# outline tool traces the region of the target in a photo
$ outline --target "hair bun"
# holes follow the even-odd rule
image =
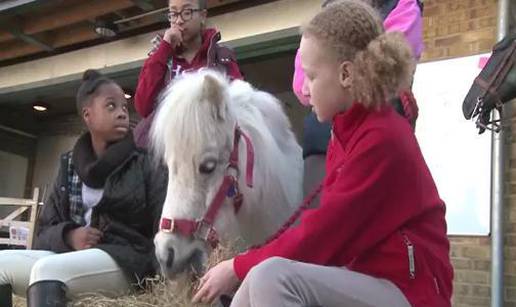
[[[96,70],[92,69],[89,69],[84,72],[82,80],[85,81],[92,81],[101,77],[103,75]]]

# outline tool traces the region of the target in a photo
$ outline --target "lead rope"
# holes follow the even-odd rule
[[[279,230],[267,239],[264,243],[255,245],[249,248],[252,249],[256,249],[268,244],[276,239],[295,223],[300,216],[311,204],[315,199],[321,192],[323,187],[323,183],[320,183],[317,188],[312,191],[303,201],[299,207],[284,224]]]

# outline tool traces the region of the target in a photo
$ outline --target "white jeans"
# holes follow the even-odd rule
[[[274,257],[261,263],[250,271],[235,295],[232,302],[231,307],[322,307],[371,307],[378,306],[411,307],[403,294],[394,284],[387,280],[376,278],[343,268],[323,266],[298,262],[278,257]]]
[[[100,292],[106,295],[120,295],[130,291],[130,283],[119,266],[107,253],[99,249],[88,249],[73,252],[58,254],[49,251],[33,250],[0,250],[0,285],[10,284],[16,295],[25,297],[27,289],[30,285],[40,281],[60,281],[67,285],[67,295],[73,298],[82,293]]]

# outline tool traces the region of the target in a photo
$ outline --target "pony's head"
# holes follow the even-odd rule
[[[236,121],[229,102],[229,82],[224,76],[212,71],[205,70],[198,72],[184,75],[176,80],[164,94],[151,131],[152,146],[158,158],[162,158],[168,167],[169,179],[166,199],[163,208],[160,230],[155,237],[156,255],[165,276],[170,277],[192,266],[198,272],[203,266],[211,249],[209,237],[213,235],[213,229],[217,229],[218,233],[234,234],[238,232],[232,205],[221,205],[232,200],[225,195],[217,196],[228,179],[238,176],[228,164],[234,148]],[[216,197],[222,202],[212,224],[205,223],[204,218]]]

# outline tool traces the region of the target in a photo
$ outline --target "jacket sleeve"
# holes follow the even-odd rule
[[[66,182],[66,178],[63,178],[64,174],[63,167],[65,167],[62,163],[52,191],[45,201],[41,212],[38,218],[35,237],[34,249],[47,250],[59,253],[73,251],[65,242],[65,236],[67,232],[79,226],[68,217],[64,216],[64,212],[68,212],[68,210],[63,210],[62,206],[67,205],[68,201],[64,199],[65,195],[62,184]]]
[[[412,171],[413,167],[404,167],[403,156],[398,154],[391,142],[382,140],[381,132],[370,132],[362,138],[349,155],[345,157],[346,161],[337,168],[328,173],[319,208],[305,211],[298,226],[290,228],[276,239],[264,246],[236,256],[234,260],[234,271],[242,281],[251,268],[268,258],[276,256],[303,262],[324,265],[336,265],[347,263],[378,243],[398,229],[415,213],[417,203],[402,191],[406,188],[411,188],[403,185],[406,181],[400,182],[400,178],[410,178],[417,181],[417,174]]]
[[[165,85],[165,78],[168,67],[167,68],[167,63],[173,53],[173,49],[171,45],[162,39],[161,42],[157,50],[146,60],[140,73],[135,95],[135,107],[140,116],[145,117],[152,113],[153,109],[155,108],[156,98]]]
[[[422,27],[422,15],[420,6],[417,0],[401,0],[399,3],[386,18],[384,21],[384,26],[387,32],[391,32],[398,31],[403,33],[412,49],[415,58],[419,59],[424,48],[422,34],[423,36]]]

